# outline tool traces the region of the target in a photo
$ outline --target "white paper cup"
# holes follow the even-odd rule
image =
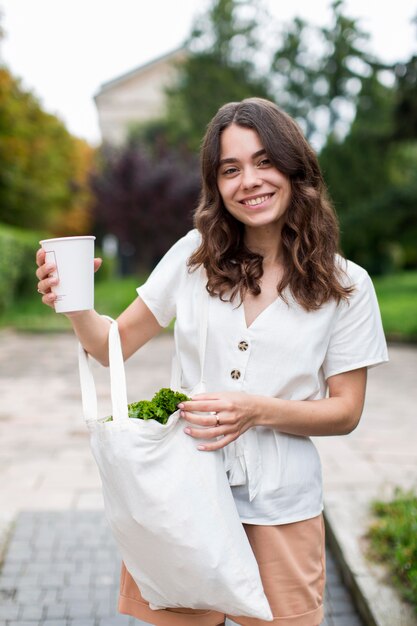
[[[76,237],[55,238],[39,241],[46,254],[46,263],[53,263],[57,269],[50,275],[58,278],[58,284],[51,288],[56,297],[55,306],[55,311],[59,313],[94,309],[94,236],[80,236]]]

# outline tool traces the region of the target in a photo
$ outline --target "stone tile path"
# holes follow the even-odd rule
[[[23,512],[18,517],[11,536],[0,576],[0,626],[138,626],[145,623],[117,613],[117,596],[120,567],[120,561],[102,512],[70,511],[54,512]],[[323,626],[362,626],[349,595],[341,581],[339,572],[332,556],[327,553],[328,579],[326,593],[326,616]]]

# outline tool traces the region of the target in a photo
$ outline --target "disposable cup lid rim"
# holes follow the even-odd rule
[[[94,236],[71,236],[69,237],[60,237],[41,240],[38,242],[42,245],[43,243],[59,241],[74,240],[94,240],[97,238]]]

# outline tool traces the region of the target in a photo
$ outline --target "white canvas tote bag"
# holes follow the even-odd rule
[[[128,417],[125,375],[117,323],[111,320],[109,336],[110,377],[113,421],[97,418],[97,399],[87,353],[79,346],[79,364],[84,413],[90,433],[91,448],[101,475],[106,516],[125,565],[152,609],[183,607],[216,610],[229,614],[272,620],[272,614],[262,586],[257,564],[237,512],[227,477],[221,451],[203,453],[197,450],[198,441],[182,432],[186,424],[176,411],[165,426],[153,420],[146,421]]]

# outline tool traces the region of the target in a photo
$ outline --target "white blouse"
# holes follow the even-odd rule
[[[355,291],[347,302],[330,301],[317,310],[307,312],[286,292],[288,304],[278,297],[247,328],[243,307],[238,303],[223,302],[217,297],[208,298],[207,346],[204,364],[206,392],[237,391],[292,400],[314,400],[326,397],[328,377],[357,368],[376,365],[389,360],[377,300],[372,283],[366,271],[354,263],[340,259],[347,274],[347,284],[355,284]],[[268,427],[255,427],[224,448],[225,465],[242,522],[267,525],[282,524],[312,518],[322,511],[322,484],[320,459],[311,438],[286,434]],[[175,329],[176,356],[181,370],[181,388],[188,394],[200,382],[199,346],[199,328],[201,316],[201,291],[206,287],[201,271],[189,272],[186,262],[201,241],[197,230],[192,230],[169,250],[151,274],[145,284],[138,288],[138,294],[155,316],[161,326],[166,326],[176,316]]]

